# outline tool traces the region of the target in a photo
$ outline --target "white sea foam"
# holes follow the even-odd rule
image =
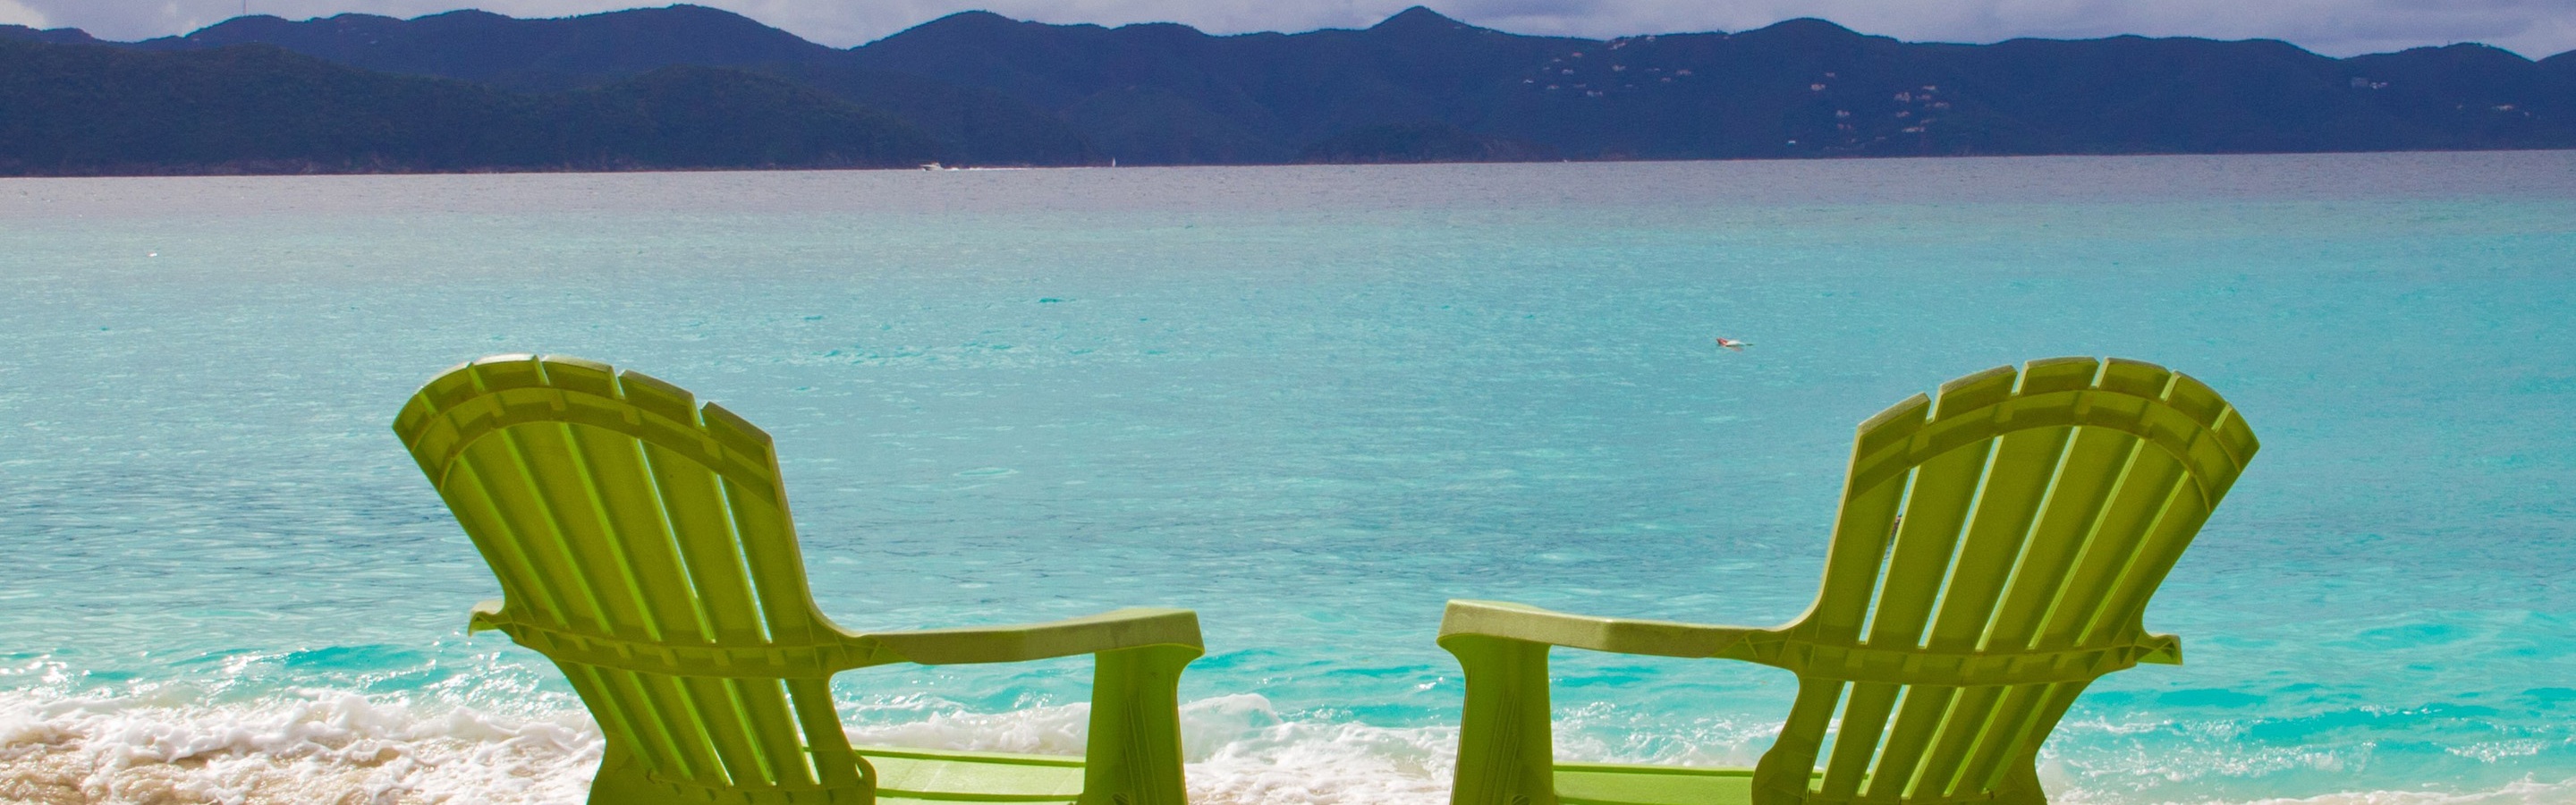
[[[2510,783],[2496,789],[2470,792],[2420,791],[2370,791],[2337,793],[2303,798],[2270,798],[2247,800],[2205,800],[2200,802],[2215,805],[2225,802],[2238,802],[2244,805],[2563,805],[2576,802],[2576,779],[2548,783],[2527,779]],[[2056,798],[2070,805],[2090,805],[2109,801],[2085,796],[2080,792]]]
[[[600,734],[586,716],[575,712],[535,719],[500,717],[461,708],[424,709],[340,692],[308,691],[293,698],[251,706],[195,705],[136,698],[43,699],[19,694],[0,694],[0,803],[221,803],[228,805],[331,803],[564,803],[581,801],[601,747]]]
[[[1192,801],[1252,805],[1428,805],[1445,801],[1456,744],[1454,727],[1385,728],[1360,724],[1281,720],[1262,696],[1233,695],[1194,702],[1182,711]]]
[[[446,705],[418,705],[338,691],[311,690],[255,704],[205,705],[167,694],[109,698],[74,698],[23,692],[0,693],[0,803],[46,805],[89,803],[269,805],[435,803],[578,803],[602,749],[600,734],[585,713],[570,711],[535,717],[511,716]],[[1188,703],[1182,713],[1192,802],[1202,805],[1431,805],[1444,802],[1456,743],[1455,727],[1386,728],[1354,723],[1283,719],[1261,695],[1231,695]],[[862,705],[850,733],[856,743],[1067,754],[1080,752],[1088,710],[1081,704],[982,714],[943,710],[932,700]],[[2482,792],[2375,791],[2253,801],[2250,805],[2537,805],[2576,802],[2576,781],[2525,781]],[[2068,790],[2056,798],[2072,805],[2104,805],[2134,801],[2118,794]],[[889,720],[901,710],[925,710],[921,719]]]

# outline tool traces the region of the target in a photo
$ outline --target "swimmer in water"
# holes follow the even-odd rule
[[[1715,337],[1715,343],[1720,347],[1737,352],[1742,352],[1745,347],[1750,346],[1750,343],[1722,337]]]

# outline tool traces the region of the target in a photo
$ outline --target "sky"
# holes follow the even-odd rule
[[[981,8],[1015,18],[1057,23],[1181,22],[1215,34],[1367,26],[1418,2],[1464,22],[1515,33],[1607,37],[1634,34],[1745,30],[1796,17],[1822,17],[1861,32],[1909,40],[1984,43],[2017,37],[2082,38],[2121,34],[2280,39],[2335,57],[2461,42],[2483,42],[2536,58],[2576,49],[2576,0],[696,0],[698,4],[728,9],[822,44],[840,47],[862,44],[956,11]],[[79,27],[105,39],[129,40],[184,33],[248,11],[298,19],[352,12],[412,17],[468,6],[518,17],[568,16],[647,4],[628,0],[0,0],[0,22],[43,27]]]

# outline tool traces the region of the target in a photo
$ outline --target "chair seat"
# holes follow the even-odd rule
[[[879,803],[1072,803],[1083,791],[1084,761],[1080,757],[862,746],[853,748],[877,771]]]
[[[1750,805],[1752,769],[1732,769],[1585,763],[1558,763],[1554,765],[1554,785],[1562,805]]]

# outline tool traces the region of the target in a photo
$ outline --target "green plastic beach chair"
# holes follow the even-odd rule
[[[402,408],[394,428],[497,576],[506,597],[473,609],[470,630],[498,630],[555,661],[599,723],[607,742],[589,801],[598,805],[931,802],[1081,803],[1085,805],[1180,805],[1185,802],[1176,703],[1178,675],[1202,650],[1195,613],[1180,609],[1128,609],[1052,623],[907,632],[854,633],[834,625],[813,605],[770,437],[741,418],[654,378],[579,359],[504,354],[457,367],[429,382]],[[1091,653],[1096,663],[1087,752],[1083,758],[850,746],[827,684],[838,671],[901,662],[932,664],[1013,662]]]
[[[1861,424],[1818,595],[1808,613],[1780,628],[1764,629],[1578,616],[1500,602],[1452,601],[1438,639],[1465,667],[1466,703],[1452,802],[1456,805],[1638,805],[2045,802],[2034,764],[2040,745],[2087,683],[2140,662],[2180,663],[2179,639],[2145,632],[2140,619],[2150,596],[2259,447],[2251,430],[2216,392],[2187,376],[2135,361],[2062,358],[1980,372],[1943,385],[1936,400],[1916,395]],[[1747,660],[1796,672],[1799,691],[1774,746],[1749,771],[1553,761],[1546,659],[1551,645],[1627,654]]]

